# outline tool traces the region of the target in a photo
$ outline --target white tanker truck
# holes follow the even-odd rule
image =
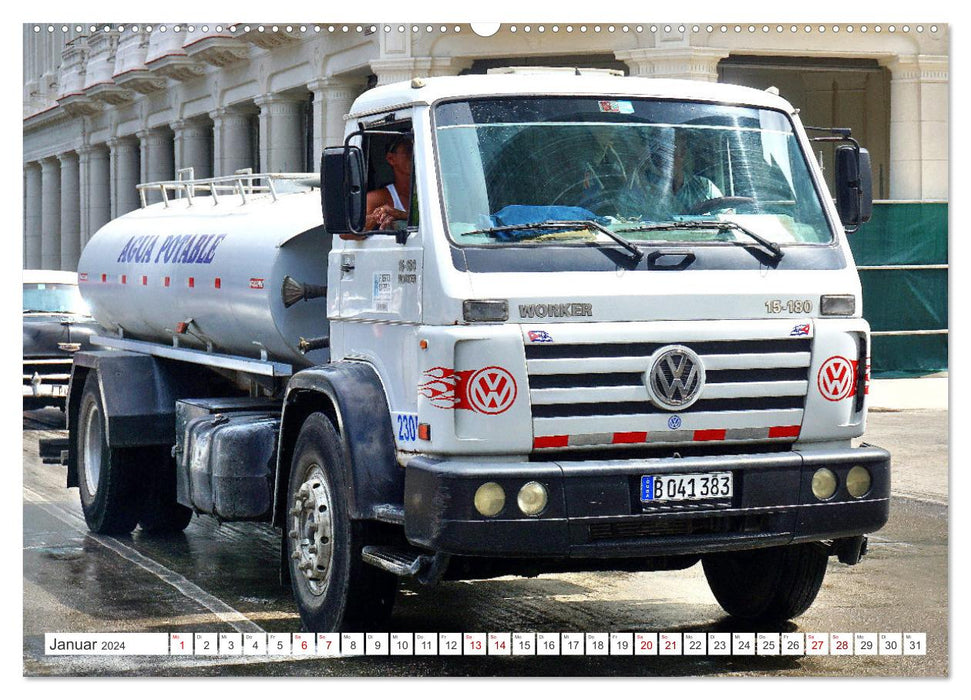
[[[727,85],[559,73],[423,79],[370,89],[353,103],[344,147],[326,148],[318,174],[246,175],[139,185],[144,206],[105,225],[85,247],[78,266],[82,294],[107,333],[93,341],[105,349],[76,354],[68,401],[69,442],[60,454],[92,532],[182,530],[195,512],[229,520],[268,520],[281,529],[282,564],[308,631],[364,630],[388,618],[401,576],[423,582],[571,571],[681,569],[701,561],[715,597],[731,615],[761,620],[789,619],[810,607],[832,556],[854,565],[889,515],[889,453],[855,441],[865,430],[870,330],[861,316],[860,284],[846,237],[870,216],[869,155],[843,130],[827,130],[817,139],[835,142],[836,204],[831,199],[796,109],[775,94]],[[365,193],[388,183],[388,144],[413,144],[410,193],[396,192],[409,215],[392,229],[365,231]]]

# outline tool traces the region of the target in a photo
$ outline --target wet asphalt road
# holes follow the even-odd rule
[[[299,632],[299,619],[289,591],[277,583],[278,533],[266,525],[216,523],[212,518],[196,517],[183,534],[164,538],[97,536],[86,531],[76,489],[65,489],[65,467],[42,464],[37,456],[37,439],[65,435],[60,412],[50,410],[24,413],[23,471],[24,675],[55,675],[470,676],[764,676],[940,676],[948,674],[948,602],[947,413],[942,411],[871,412],[867,440],[894,453],[894,498],[889,525],[871,538],[870,554],[855,568],[832,561],[821,591],[809,612],[777,629],[756,628],[726,617],[708,590],[700,565],[681,572],[550,575],[537,578],[447,583],[430,590],[411,585],[400,592],[389,631],[414,632],[618,631],[679,632],[926,632],[927,656],[685,657],[416,657],[286,660],[166,657],[47,657],[43,650],[44,632]]]

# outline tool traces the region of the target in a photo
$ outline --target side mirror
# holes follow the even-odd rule
[[[846,231],[852,233],[869,220],[872,213],[872,173],[869,153],[866,149],[845,145],[836,148],[836,201],[838,213]]]
[[[366,195],[364,159],[361,149],[356,146],[325,147],[321,160],[321,203],[325,230],[331,234],[359,233],[363,228],[366,212]]]

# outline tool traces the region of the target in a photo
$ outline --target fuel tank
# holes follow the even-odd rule
[[[221,194],[216,204],[211,196],[174,199],[138,209],[105,224],[84,247],[78,266],[80,292],[100,324],[109,331],[130,338],[255,358],[264,350],[268,359],[303,367],[328,361],[328,348],[301,353],[299,339],[321,338],[329,334],[326,298],[303,299],[286,308],[281,291],[287,276],[307,285],[327,285],[327,258],[333,240],[323,229],[319,189],[277,194],[257,193],[246,197]]]

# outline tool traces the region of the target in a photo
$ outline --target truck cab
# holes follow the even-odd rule
[[[889,454],[854,442],[865,431],[870,328],[861,316],[860,284],[846,238],[868,215],[868,164],[858,145],[844,146],[837,207],[827,191],[796,110],[776,94],[728,85],[599,76],[502,76],[424,79],[371,90],[354,103],[344,147],[327,150],[322,178],[326,228],[343,237],[330,254],[329,279],[338,283],[328,298],[332,360],[366,363],[380,375],[392,418],[396,459],[404,472],[403,527],[409,545],[466,559],[464,571],[515,572],[575,568],[658,568],[688,566],[702,557],[715,595],[730,613],[789,617],[807,608],[821,582],[828,554],[854,564],[865,550],[864,534],[880,528],[888,518]],[[410,213],[394,231],[363,231],[362,190],[374,186],[375,152],[398,131],[414,139]],[[824,139],[847,140],[838,130]]]
[[[671,567],[706,557],[706,570],[731,599],[738,596],[740,550],[764,554],[765,568],[782,555],[806,558],[817,576],[829,552],[855,562],[864,546],[861,534],[880,528],[888,517],[889,457],[883,450],[852,445],[865,431],[869,346],[858,277],[845,234],[861,222],[843,221],[826,188],[796,110],[776,94],[728,85],[599,76],[501,76],[423,79],[371,90],[355,103],[344,148],[329,149],[324,161],[325,224],[330,232],[347,231],[363,219],[353,188],[373,187],[374,153],[399,130],[414,139],[412,211],[399,230],[343,238],[330,254],[330,279],[339,283],[329,299],[332,360],[368,363],[378,372],[389,402],[398,463],[404,468],[404,531],[411,545],[473,558],[468,571],[498,554],[529,569],[562,567],[565,561],[630,566],[663,557]],[[345,186],[327,184],[327,158]]]

